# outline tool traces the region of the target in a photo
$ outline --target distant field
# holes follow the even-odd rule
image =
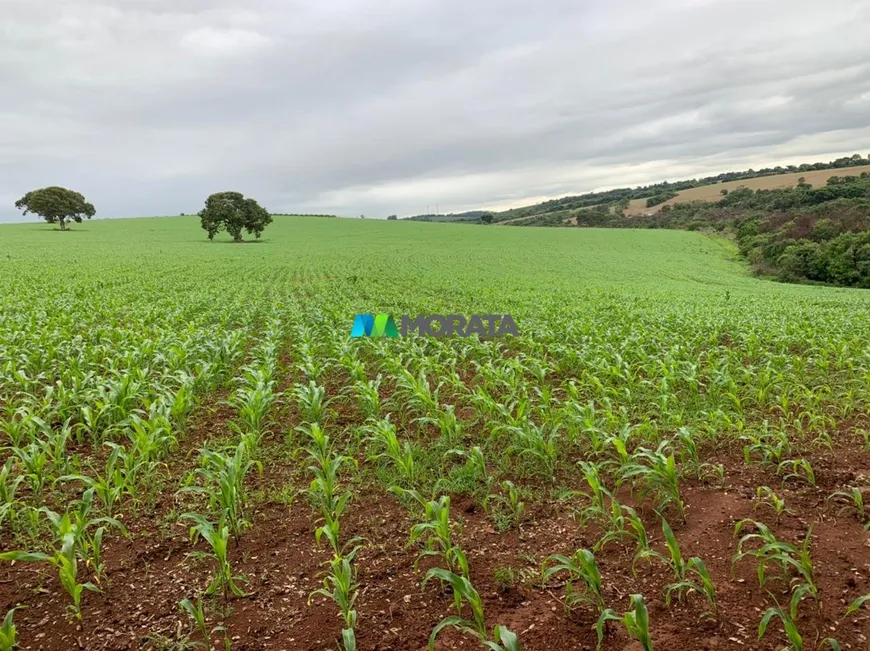
[[[870,172],[870,166],[861,166],[836,169],[819,170],[780,175],[768,176],[698,187],[681,191],[677,197],[652,208],[646,208],[646,199],[638,199],[631,202],[625,213],[629,215],[657,212],[664,205],[669,205],[694,201],[718,201],[721,197],[721,190],[726,189],[730,191],[735,190],[740,187],[746,187],[754,190],[761,189],[774,189],[795,186],[800,178],[804,177],[808,183],[816,187],[825,185],[828,179],[833,176],[857,176],[864,172]]]
[[[234,244],[224,233],[209,243],[197,217],[89,221],[63,233],[38,222],[0,227],[0,548],[0,623],[12,608],[22,651],[178,651],[195,648],[243,651],[476,651],[497,624],[517,634],[522,651],[636,650],[623,625],[608,624],[600,647],[592,625],[605,607],[624,613],[633,594],[657,650],[778,651],[787,642],[777,622],[759,642],[757,626],[774,599],[793,608],[804,639],[836,637],[845,649],[866,649],[870,626],[866,611],[844,616],[847,605],[870,591],[870,552],[864,506],[834,493],[870,485],[870,291],[773,283],[754,278],[726,240],[678,230],[508,228],[377,220],[277,217],[258,243]],[[519,336],[350,338],[354,316],[359,313],[513,315]],[[427,640],[457,610],[472,620],[461,631],[448,624],[431,648]],[[194,627],[187,613],[201,602],[203,623]],[[762,531],[766,539],[734,537],[736,522],[744,534]]]

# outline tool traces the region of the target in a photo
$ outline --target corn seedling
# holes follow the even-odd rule
[[[679,451],[681,464],[682,468],[686,471],[690,471],[700,480],[711,474],[718,476],[721,482],[724,475],[724,468],[721,464],[715,465],[701,461],[697,448],[695,437],[691,434],[687,428],[683,427],[677,431],[676,438],[680,445]]]
[[[542,570],[542,585],[545,585],[554,575],[564,572],[568,574],[565,590],[565,609],[569,612],[580,604],[592,606],[598,615],[605,610],[602,582],[594,554],[590,551],[585,549],[579,549],[570,557],[558,554],[549,556],[544,562]]]
[[[311,424],[324,425],[329,415],[328,407],[331,401],[325,397],[325,387],[319,386],[312,380],[308,385],[296,386],[293,390],[293,395],[296,400],[302,414],[303,421]]]
[[[772,508],[777,517],[777,521],[781,517],[783,513],[791,513],[786,507],[784,499],[780,498],[772,489],[766,486],[761,486],[756,488],[756,502],[753,508],[757,509],[765,505]]]
[[[135,495],[135,488],[129,485],[121,469],[117,467],[117,462],[122,450],[121,446],[114,446],[107,460],[105,475],[100,475],[95,472],[93,477],[81,474],[60,476],[56,481],[79,481],[88,488],[93,490],[95,494],[100,500],[106,513],[110,517],[114,515],[116,505],[126,493]]]
[[[502,494],[490,494],[484,500],[483,507],[493,515],[497,523],[506,522],[507,526],[498,528],[505,529],[512,527],[516,528],[520,527],[525,509],[525,503],[521,501],[519,489],[509,479],[501,482]]]
[[[792,471],[783,476],[783,484],[790,479],[802,480],[811,486],[816,486],[816,481],[814,471],[810,463],[805,459],[793,459],[783,461],[778,465],[777,474],[783,474],[788,468]]]
[[[23,470],[21,476],[25,478],[28,482],[32,491],[37,495],[41,495],[45,485],[50,481],[52,468],[49,462],[49,458],[44,449],[38,444],[34,442],[24,447],[18,447],[12,448],[12,452],[17,458]]]
[[[759,625],[757,639],[760,641],[764,636],[773,618],[778,618],[782,624],[789,642],[789,646],[784,648],[783,651],[803,651],[804,647],[803,639],[792,616],[781,608],[778,603],[775,607],[771,607],[765,612]]]
[[[630,637],[639,641],[643,651],[653,651],[652,641],[649,630],[649,620],[648,611],[642,594],[633,594],[630,598],[630,609],[621,615],[610,609],[603,610],[594,628],[598,635],[597,649],[600,651],[605,631],[605,626],[608,621],[616,621],[622,623]]]
[[[13,467],[13,460],[9,457],[0,469],[0,526],[8,519],[14,519],[16,512],[16,492],[19,486],[24,479],[22,475],[12,475]]]
[[[680,494],[679,485],[679,478],[674,455],[665,455],[663,451],[668,444],[665,440],[655,452],[642,448],[633,455],[632,462],[622,468],[622,479],[629,480],[639,478],[644,480],[645,486],[642,492],[642,499],[651,493],[655,496],[657,510],[662,511],[668,506],[673,505],[682,521],[685,522],[685,506]]]
[[[590,491],[582,494],[589,499],[591,504],[579,511],[579,518],[582,524],[593,520],[606,521],[610,515],[610,505],[614,500],[613,495],[605,486],[601,478],[599,466],[591,462],[581,461],[579,465]]]
[[[359,586],[356,580],[356,571],[352,564],[352,556],[341,558],[334,558],[330,565],[330,572],[324,578],[324,587],[315,590],[309,597],[309,605],[314,596],[323,596],[334,601],[339,608],[344,626],[343,631],[352,631],[356,628],[357,614],[354,606],[358,593]]]
[[[553,479],[559,454],[560,426],[556,425],[546,429],[528,421],[521,427],[509,427],[508,431],[513,435],[513,442],[506,451],[507,455],[514,456],[534,473],[538,474],[543,477]]]
[[[210,546],[211,552],[190,552],[190,556],[194,558],[211,558],[217,563],[217,569],[212,580],[205,593],[208,596],[220,593],[226,605],[230,593],[240,597],[245,596],[245,592],[238,586],[238,582],[245,582],[246,578],[240,575],[234,575],[228,557],[228,546],[230,534],[230,530],[223,515],[216,526],[202,515],[194,513],[188,513],[180,516],[184,519],[192,520],[194,524],[190,530],[191,541],[198,536]]]
[[[307,431],[311,439],[310,445],[306,449],[309,456],[314,462],[308,469],[315,476],[309,485],[308,493],[312,500],[319,509],[327,524],[340,519],[352,495],[349,490],[342,491],[340,483],[339,472],[344,464],[350,462],[349,458],[339,455],[332,455],[329,448],[329,437],[316,425],[312,425]]]
[[[744,449],[744,458],[747,464],[751,462],[752,456],[758,456],[763,465],[778,465],[783,461],[785,456],[790,453],[791,449],[786,431],[780,430],[772,430],[765,420],[761,432],[747,432],[739,438],[745,442]]]
[[[435,426],[439,432],[439,445],[450,448],[460,443],[462,436],[460,423],[455,414],[455,407],[452,405],[446,405],[437,411],[435,416],[424,416],[415,420],[421,424],[427,424]]]
[[[369,433],[368,442],[382,451],[369,455],[373,459],[388,458],[407,485],[414,486],[417,481],[417,473],[413,448],[409,442],[400,443],[397,436],[395,427],[387,417],[369,425],[364,429]]]
[[[240,535],[249,524],[245,514],[246,496],[244,482],[247,474],[253,467],[262,473],[262,463],[249,458],[246,444],[242,440],[232,453],[200,449],[201,465],[193,474],[202,480],[202,485],[183,488],[178,492],[190,492],[208,495],[210,508],[221,520],[225,522],[238,545]]]
[[[441,568],[434,568],[429,570],[424,580],[424,585],[433,578],[437,578],[443,583],[449,583],[453,589],[454,605],[459,615],[449,616],[440,621],[433,629],[430,635],[428,646],[429,651],[434,651],[438,635],[446,628],[451,627],[465,634],[473,636],[485,646],[493,651],[519,651],[520,647],[517,636],[503,626],[495,626],[491,639],[487,634],[484,618],[483,605],[479,594],[466,576],[461,576]],[[462,613],[464,604],[470,607],[472,619],[463,618]]]
[[[0,626],[0,651],[13,651],[17,649],[18,641],[17,631],[14,622],[14,612],[19,608],[11,608],[6,614]]]
[[[457,571],[464,576],[468,576],[468,564],[464,553],[453,541],[453,532],[449,514],[450,508],[450,497],[443,496],[436,500],[429,501],[424,504],[425,520],[415,525],[411,528],[409,544],[413,545],[419,541],[423,541],[424,547],[415,562],[415,569],[423,557],[439,557],[444,559],[450,571]]]
[[[380,385],[383,377],[379,374],[374,380],[358,379],[353,386],[354,391],[357,397],[357,402],[360,410],[366,419],[379,419],[381,415]]]
[[[870,601],[870,594],[866,594],[856,599],[850,604],[845,613],[845,616],[848,616],[858,611],[866,602]]]
[[[834,492],[826,499],[839,501],[844,504],[838,512],[838,516],[850,512],[854,514],[857,518],[866,528],[870,528],[870,523],[867,523],[867,514],[865,508],[862,491],[858,488],[853,487],[846,490]],[[2,480],[2,475],[0,475],[0,480]],[[0,493],[1,498],[3,493]]]
[[[736,563],[747,556],[755,557],[758,563],[757,572],[759,584],[762,588],[767,580],[767,565],[772,564],[779,565],[784,579],[790,586],[796,584],[801,587],[793,593],[797,599],[792,609],[806,594],[818,599],[818,591],[814,579],[814,569],[809,550],[812,532],[812,526],[808,530],[803,543],[800,549],[786,542],[778,541],[766,525],[760,522],[749,520],[742,520],[735,525],[735,536],[740,534],[747,525],[753,526],[758,532],[745,534],[738,543],[738,551],[731,562]],[[744,550],[745,543],[754,540],[761,542],[761,547],[750,550]],[[796,575],[794,579],[790,579],[791,575]]]
[[[227,651],[231,648],[231,642],[226,627],[218,625],[214,627],[209,632],[206,623],[202,594],[198,594],[196,604],[189,599],[185,599],[179,602],[179,609],[186,614],[191,621],[191,630],[184,639],[185,648],[203,647],[210,651],[212,650],[211,639],[214,635],[222,633],[224,638],[224,649]],[[202,642],[190,642],[189,640],[195,631],[205,640]]]
[[[47,562],[56,568],[62,586],[68,594],[72,602],[70,609],[76,619],[81,620],[82,616],[81,603],[84,590],[100,591],[92,582],[80,583],[78,579],[78,560],[76,552],[76,533],[69,522],[69,518],[65,515],[62,519],[65,525],[63,536],[59,546],[50,554],[38,552],[30,552],[16,551],[0,553],[0,560],[31,562]]]

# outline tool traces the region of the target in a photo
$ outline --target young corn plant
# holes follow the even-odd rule
[[[687,428],[683,427],[677,431],[676,440],[680,444],[679,451],[681,466],[685,471],[692,472],[699,481],[712,475],[717,476],[721,482],[724,475],[724,466],[721,464],[712,464],[701,461],[697,448],[695,437],[691,434]]]
[[[583,603],[595,609],[596,615],[600,615],[606,608],[604,598],[602,581],[595,557],[591,551],[584,549],[579,549],[570,557],[558,554],[549,556],[544,562],[542,569],[541,581],[544,586],[554,576],[565,571],[568,576],[565,586],[565,598],[564,605],[567,613]]]
[[[413,448],[409,442],[400,443],[398,439],[395,426],[390,422],[389,417],[374,422],[364,429],[370,434],[366,439],[371,445],[383,451],[371,454],[370,458],[375,460],[388,457],[406,485],[415,486],[418,479],[418,475]]]
[[[191,621],[192,628],[185,638],[186,648],[197,647],[203,647],[210,651],[212,650],[211,639],[214,635],[222,633],[224,638],[224,649],[229,651],[231,644],[227,628],[219,625],[214,627],[209,631],[207,627],[204,607],[202,598],[203,594],[198,594],[196,603],[186,598],[179,603],[179,609],[186,614]],[[189,642],[190,637],[194,634],[194,629],[203,638],[204,642]]]
[[[0,626],[0,651],[15,651],[18,647],[18,639],[17,630],[14,621],[14,613],[17,608],[11,608],[6,614]]]
[[[440,384],[433,390],[426,376],[425,370],[421,369],[417,376],[405,369],[400,369],[396,381],[395,399],[399,401],[407,411],[415,413],[420,417],[427,417],[436,418],[439,410],[438,395]]]
[[[0,525],[3,525],[6,520],[14,520],[16,515],[18,502],[16,498],[16,492],[24,477],[19,474],[13,474],[13,459],[9,457],[0,469]]]
[[[334,601],[339,608],[343,622],[342,634],[345,651],[350,651],[356,648],[355,630],[357,621],[357,612],[354,607],[358,594],[359,585],[356,578],[356,571],[352,563],[352,554],[341,558],[334,558],[330,565],[330,571],[324,578],[324,587],[315,590],[309,597],[309,606],[314,596],[323,596]]]
[[[804,651],[804,645],[803,637],[799,631],[793,617],[787,612],[783,610],[777,602],[775,607],[771,607],[765,612],[759,625],[757,639],[760,641],[764,636],[768,629],[770,623],[773,618],[778,618],[782,624],[790,645],[781,651]],[[840,646],[834,641],[836,646],[832,645],[833,650]]]
[[[193,521],[190,531],[191,541],[198,537],[209,545],[211,552],[194,551],[189,553],[191,557],[200,559],[207,558],[213,559],[217,565],[217,570],[205,593],[207,597],[220,592],[225,605],[228,603],[230,593],[240,597],[245,596],[245,592],[239,587],[238,583],[247,581],[246,577],[234,574],[229,561],[228,553],[230,530],[223,515],[216,526],[203,515],[195,513],[186,513],[180,517]]]
[[[110,517],[90,518],[93,509],[95,489],[91,488],[84,492],[81,499],[73,501],[69,510],[62,516],[45,508],[41,509],[51,523],[56,542],[60,544],[66,534],[71,531],[74,536],[76,551],[79,557],[93,573],[96,582],[99,586],[105,575],[105,569],[102,559],[102,540],[109,526],[117,529],[125,536],[129,535],[123,524],[117,519]]]
[[[520,528],[525,510],[525,504],[521,499],[520,492],[514,483],[509,480],[505,480],[501,482],[502,493],[490,494],[484,499],[483,506],[494,518],[499,529],[504,530],[511,528]]]
[[[36,552],[15,551],[0,553],[0,560],[30,562],[47,562],[56,568],[61,585],[67,592],[72,602],[70,606],[71,612],[76,620],[82,621],[82,613],[81,606],[84,589],[97,592],[99,588],[91,582],[80,583],[78,579],[78,560],[76,550],[76,535],[70,524],[64,533],[59,547],[55,548],[51,554]]]
[[[451,572],[457,572],[464,576],[468,576],[469,571],[466,556],[459,546],[453,542],[453,529],[450,518],[450,496],[441,496],[438,501],[433,500],[424,503],[425,519],[411,528],[409,546],[421,541],[425,544],[415,563],[415,569],[424,557],[438,557],[443,559]]]
[[[313,380],[307,385],[300,385],[293,388],[293,396],[299,406],[302,416],[303,422],[323,426],[326,422],[330,414],[329,405],[333,400],[325,397],[326,391],[325,387],[317,385]]]
[[[479,485],[483,495],[488,495],[495,481],[494,477],[489,473],[485,454],[479,446],[474,446],[469,450],[456,448],[448,451],[445,456],[457,456],[465,459],[466,466],[469,471],[470,475],[474,477]]]
[[[184,487],[178,492],[190,492],[208,495],[210,508],[221,520],[225,521],[238,546],[240,536],[250,524],[246,516],[246,494],[244,482],[249,471],[254,467],[262,474],[263,467],[261,462],[250,459],[248,455],[248,447],[243,440],[236,447],[232,453],[200,449],[201,465],[192,473],[202,480],[202,485]]]
[[[810,463],[805,459],[792,459],[783,461],[778,465],[777,474],[784,474],[789,468],[791,471],[784,475],[782,481],[784,483],[791,479],[802,481],[811,486],[816,486],[816,480],[814,471]]]
[[[546,428],[539,426],[528,420],[522,427],[510,427],[506,429],[513,435],[513,442],[506,451],[507,456],[516,456],[522,467],[532,473],[546,478],[553,479],[559,455],[560,429],[559,424]]]
[[[11,451],[18,458],[22,471],[21,475],[29,484],[31,489],[37,496],[41,495],[46,484],[50,482],[52,471],[52,467],[45,449],[35,442],[23,447],[14,447]]]
[[[606,623],[610,621],[616,621],[622,623],[630,637],[636,639],[641,645],[643,651],[654,651],[649,629],[649,621],[648,610],[642,594],[633,594],[630,598],[630,609],[621,616],[610,608],[602,612],[595,626],[598,639],[596,649],[600,651],[604,636]]]
[[[112,451],[107,459],[105,472],[102,476],[94,471],[94,477],[80,474],[65,475],[57,478],[56,482],[71,481],[78,481],[85,485],[88,489],[92,489],[101,502],[106,513],[109,517],[113,517],[117,505],[125,494],[135,495],[136,491],[134,486],[129,485],[127,478],[118,465],[118,460],[123,448],[113,444]]]
[[[578,462],[586,482],[590,489],[588,493],[581,493],[591,501],[590,505],[580,510],[578,514],[581,524],[591,521],[607,521],[610,516],[610,505],[614,500],[613,495],[606,487],[600,476],[600,465],[590,462],[583,461]]]
[[[661,512],[669,506],[674,506],[681,521],[685,522],[685,505],[681,497],[679,485],[679,476],[674,455],[665,455],[664,451],[669,442],[663,441],[655,452],[642,448],[633,455],[632,462],[622,468],[622,479],[632,481],[636,479],[644,479],[645,485],[641,495],[642,500],[652,492],[656,502],[656,509]]]
[[[622,508],[625,514],[625,520],[629,527],[628,531],[636,542],[636,550],[632,562],[632,573],[636,578],[636,566],[638,561],[645,560],[651,563],[653,559],[659,559],[667,564],[667,559],[661,554],[655,551],[650,547],[646,529],[643,522],[637,513],[633,508],[624,505]]]
[[[866,529],[870,528],[870,522],[867,522],[867,514],[864,503],[862,491],[858,488],[853,487],[846,490],[835,492],[828,497],[828,501],[837,501],[843,504],[837,514],[841,516],[845,513],[853,513],[864,527]],[[0,504],[2,504],[2,474],[0,474]],[[0,522],[2,522],[2,517],[0,517]]]
[[[308,434],[310,441],[306,451],[313,463],[308,470],[315,476],[309,485],[308,493],[314,504],[320,511],[327,525],[339,520],[352,496],[351,490],[342,490],[340,482],[339,472],[346,463],[353,462],[349,458],[339,455],[333,455],[330,449],[329,436],[324,433],[319,425],[313,424],[309,427],[302,427],[301,430]]]
[[[341,542],[340,527],[340,520],[336,519],[325,523],[315,531],[315,539],[318,544],[325,539],[329,545],[333,553],[334,558],[354,557],[364,539],[360,537],[356,536],[344,543]]]
[[[845,616],[848,616],[858,611],[866,602],[870,601],[870,594],[866,594],[856,599],[850,604],[845,613]]]
[[[783,430],[773,430],[768,426],[768,422],[764,421],[761,432],[747,432],[739,438],[745,442],[743,451],[746,464],[750,464],[753,456],[758,456],[763,465],[779,465],[790,452],[791,448],[787,432]]]
[[[792,512],[786,506],[784,499],[780,498],[772,489],[767,486],[761,486],[756,488],[756,502],[753,508],[758,509],[764,506],[769,506],[774,512],[778,521],[782,514]]]
[[[430,579],[436,578],[452,587],[454,602],[458,615],[446,617],[435,626],[430,634],[428,646],[429,651],[434,651],[438,635],[446,628],[453,628],[480,641],[484,646],[493,651],[520,651],[519,641],[515,634],[503,626],[495,626],[491,637],[487,634],[481,597],[468,578],[442,568],[433,568],[428,571],[424,581],[424,586]],[[465,604],[470,608],[471,619],[461,616]]]
[[[424,416],[415,420],[421,424],[429,424],[435,426],[439,432],[438,444],[448,448],[458,445],[461,441],[462,437],[462,428],[460,423],[456,416],[454,405],[446,405],[441,408],[439,408],[435,416]]]
[[[749,520],[742,520],[735,525],[735,536],[739,535],[747,525],[753,526],[757,532],[744,534],[738,543],[738,551],[731,562],[735,564],[747,556],[756,558],[759,585],[763,588],[768,579],[767,567],[772,564],[778,565],[782,573],[782,577],[792,591],[791,612],[796,613],[800,601],[808,595],[818,600],[818,589],[814,579],[814,567],[810,552],[812,527],[809,528],[802,545],[799,549],[791,544],[777,540],[767,526],[760,522]],[[744,550],[745,544],[750,541],[759,541],[762,546],[756,549]]]
[[[670,558],[666,560],[675,574],[676,582],[666,586],[665,604],[670,605],[673,593],[676,593],[678,600],[682,600],[683,594],[692,591],[704,595],[714,612],[716,609],[715,590],[711,577],[703,561],[698,557],[693,557],[686,561],[683,556],[677,540],[671,528],[665,519],[662,519],[662,528]],[[689,575],[694,575],[694,579]]]
[[[379,374],[374,380],[358,379],[352,387],[356,395],[358,406],[365,419],[373,419],[377,420],[381,418],[381,410],[380,387],[383,377]]]

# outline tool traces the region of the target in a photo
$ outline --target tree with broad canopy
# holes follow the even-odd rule
[[[205,203],[205,208],[198,213],[201,220],[202,228],[207,231],[210,241],[220,231],[225,230],[232,236],[235,242],[242,242],[242,231],[246,230],[249,234],[253,234],[259,239],[265,227],[273,221],[272,216],[252,198],[246,198],[239,192],[221,192],[210,195]]]
[[[33,213],[38,215],[51,224],[59,224],[61,232],[68,230],[67,221],[82,223],[84,218],[89,219],[95,215],[95,208],[91,203],[87,202],[82,194],[62,187],[52,186],[29,192],[15,203],[15,207],[23,210],[23,214]]]

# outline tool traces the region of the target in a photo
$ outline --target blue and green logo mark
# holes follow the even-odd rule
[[[404,337],[413,332],[420,335],[438,337],[454,336],[469,337],[476,334],[480,336],[499,337],[506,335],[518,336],[517,327],[511,315],[474,315],[467,317],[460,315],[419,315],[413,319],[407,315],[400,315],[399,327],[391,314],[359,314],[355,317],[350,337]]]
[[[398,337],[399,333],[394,320],[392,316],[388,314],[379,314],[375,315],[367,314],[358,314],[355,318],[351,333],[351,337],[360,337],[364,336],[371,337]]]

